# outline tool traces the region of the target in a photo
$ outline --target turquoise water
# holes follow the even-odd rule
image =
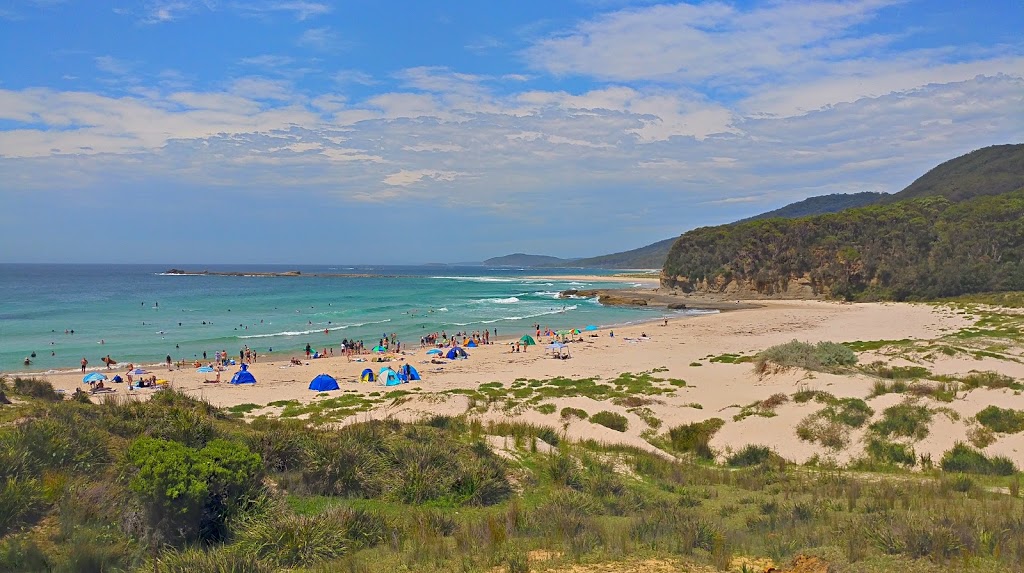
[[[123,265],[36,265],[0,264],[0,371],[43,371],[76,369],[82,357],[89,359],[90,367],[104,367],[101,358],[107,355],[122,363],[157,364],[170,354],[174,360],[200,358],[222,349],[235,356],[245,344],[261,353],[297,353],[308,343],[315,348],[338,347],[342,339],[362,340],[369,349],[385,334],[396,333],[405,346],[418,347],[420,337],[430,333],[497,329],[498,337],[529,333],[533,324],[556,329],[596,325],[604,327],[652,320],[687,313],[682,311],[604,307],[591,299],[557,299],[558,292],[571,288],[630,286],[623,283],[582,282],[526,277],[541,274],[567,274],[580,271],[553,269],[544,271],[432,266],[408,267],[330,266],[319,267],[231,266],[188,267],[213,271],[352,273],[375,275],[370,277],[309,277],[175,276],[163,274],[167,266]],[[34,352],[30,367],[22,361]]]

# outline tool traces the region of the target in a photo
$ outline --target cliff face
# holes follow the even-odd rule
[[[660,284],[665,288],[676,289],[686,293],[717,294],[729,295],[741,299],[775,298],[786,299],[819,299],[832,298],[831,286],[814,281],[808,272],[798,276],[792,275],[762,284],[752,279],[742,279],[721,274],[694,280],[684,276],[666,276],[663,271]]]

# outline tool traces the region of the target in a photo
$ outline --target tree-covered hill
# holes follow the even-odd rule
[[[796,219],[772,219],[736,225],[702,228],[684,234],[672,248],[662,274],[662,285],[690,290],[783,296],[831,296],[852,299],[921,299],[987,291],[1023,290],[1024,280],[1024,184],[1019,191],[954,203],[943,197],[931,197],[846,211],[841,213]]]
[[[886,193],[870,192],[862,192],[849,194],[833,194],[813,197],[787,205],[781,208],[738,221],[734,224],[744,223],[750,221],[774,218],[794,218],[839,212],[848,209],[861,207],[880,202],[890,196]]]
[[[892,202],[931,196],[941,196],[955,202],[966,200],[982,195],[996,195],[1017,190],[1024,187],[1024,144],[1010,144],[986,147],[945,162],[927,172],[902,191],[884,199],[884,201]]]
[[[689,290],[775,296],[834,296],[852,299],[888,299],[929,298],[987,291],[1024,290],[1024,144],[987,147],[942,164],[927,173],[893,198],[906,198],[902,202],[884,198],[881,204],[831,214],[795,219],[771,219],[696,229],[684,234],[672,247],[662,272],[662,284]]]

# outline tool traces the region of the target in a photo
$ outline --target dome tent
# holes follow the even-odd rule
[[[338,390],[340,388],[337,381],[331,376],[327,374],[320,374],[312,380],[309,386],[309,390],[324,391]]]
[[[241,366],[239,371],[235,373],[230,382],[232,384],[256,384],[256,379],[248,370],[248,366],[244,362]]]
[[[445,357],[452,360],[457,359],[461,359],[468,358],[468,352],[467,354],[463,348],[455,346],[451,348],[447,353]]]
[[[380,370],[377,377],[379,382],[383,385],[388,386],[394,386],[403,383],[397,372],[389,367],[385,367]]]
[[[403,364],[399,369],[399,375],[402,380],[406,382],[422,380],[417,370],[412,366],[408,364]]]
[[[360,382],[371,382],[375,381],[375,376],[373,372],[370,368],[365,368],[362,372],[360,376]]]

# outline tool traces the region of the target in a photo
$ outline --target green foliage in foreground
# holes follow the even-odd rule
[[[990,475],[997,475],[1004,476],[1011,475],[1018,471],[1012,461],[1002,456],[998,456],[990,458],[980,451],[958,442],[952,450],[945,453],[941,461],[941,466],[944,471]]]
[[[833,372],[856,364],[857,360],[856,354],[849,348],[841,344],[825,341],[814,344],[793,340],[793,341],[771,347],[757,354],[754,359],[756,373],[763,374],[769,372],[773,366],[781,369],[800,368],[813,371]]]
[[[730,469],[711,465],[710,440],[723,423],[719,418],[673,428],[662,438],[664,447],[689,454],[677,461],[627,446],[566,442],[552,429],[506,421],[486,424],[474,418],[439,416],[411,424],[386,421],[353,424],[343,429],[316,429],[295,420],[256,419],[249,425],[199,401],[168,390],[149,403],[86,404],[35,398],[16,406],[20,423],[0,428],[0,571],[139,571],[235,573],[353,571],[365,573],[536,570],[532,550],[546,550],[557,567],[581,566],[603,561],[655,557],[727,569],[733,556],[766,556],[781,564],[804,552],[824,557],[834,571],[1002,571],[1024,563],[1024,502],[1018,497],[989,492],[987,485],[1014,487],[1004,462],[961,447],[942,460],[957,472],[985,470],[986,476],[933,479],[927,475],[860,478],[846,472],[790,467],[764,446],[749,446],[727,457]],[[137,418],[172,423],[170,429],[134,434]],[[897,460],[913,454],[880,441],[878,456]],[[829,401],[827,394],[804,393],[810,399]],[[541,451],[540,439],[553,447]]]

